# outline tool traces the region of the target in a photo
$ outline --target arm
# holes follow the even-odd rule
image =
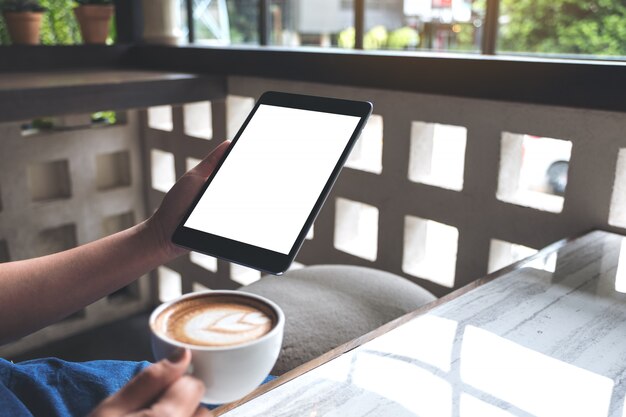
[[[184,249],[174,246],[170,240],[171,235],[195,196],[217,164],[229,144],[225,142],[221,145],[194,168],[185,174],[166,195],[160,207],[151,218],[131,228],[96,241],[59,253],[32,259],[0,264],[0,318],[0,343],[4,343],[37,330],[67,316],[106,295],[126,285],[156,267],[185,253]]]

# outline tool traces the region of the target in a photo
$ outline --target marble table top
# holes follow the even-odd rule
[[[554,248],[541,251],[539,255],[515,269],[442,303],[396,328],[254,398],[223,414],[228,417],[265,416],[347,417],[352,416],[491,417],[576,417],[625,417],[626,368],[626,237],[597,231]]]

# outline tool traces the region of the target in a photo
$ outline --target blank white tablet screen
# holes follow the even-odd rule
[[[187,227],[281,253],[288,254],[360,120],[359,117],[267,105],[260,105],[255,114],[191,214],[185,223]]]

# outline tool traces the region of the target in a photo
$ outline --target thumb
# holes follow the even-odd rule
[[[160,361],[146,368],[138,374],[127,384],[114,395],[106,399],[102,406],[106,408],[112,415],[121,415],[135,411],[144,407],[152,403],[158,396],[183,375],[184,375],[189,365],[191,358],[191,352],[187,349],[178,349],[166,359]]]
[[[206,178],[211,174],[221,159],[225,152],[229,148],[231,141],[224,141],[190,171],[191,172]]]

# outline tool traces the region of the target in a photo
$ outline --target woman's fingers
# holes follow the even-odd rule
[[[146,368],[115,394],[105,400],[98,408],[101,409],[106,409],[106,415],[124,415],[138,410],[143,408],[147,408],[162,395],[161,394],[185,373],[189,365],[191,357],[189,350],[185,349],[179,349],[167,359],[161,361]]]
[[[190,417],[194,416],[204,393],[205,388],[202,382],[190,376],[183,376],[169,387],[155,403],[149,408],[153,415],[166,417]]]

